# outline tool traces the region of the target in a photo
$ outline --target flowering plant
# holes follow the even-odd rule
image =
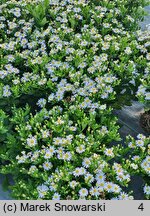
[[[13,196],[18,199],[133,199],[132,192],[128,190],[132,173],[137,174],[134,167],[140,166],[139,172],[147,176],[147,168],[132,163],[132,158],[121,160],[130,150],[129,146],[123,149],[122,144],[115,144],[121,141],[118,131],[117,119],[112,112],[113,108],[120,108],[135,98],[141,81],[147,79],[149,63],[149,45],[139,38],[142,32],[138,31],[137,22],[142,18],[143,13],[138,3],[145,5],[146,1],[135,1],[130,8],[129,1],[112,1],[108,0],[98,1],[49,0],[21,1],[12,0],[3,2],[0,8],[1,61],[0,78],[0,142],[2,147],[0,156],[2,165],[1,172],[5,174],[12,173],[15,183],[11,187]],[[139,150],[143,165],[146,159],[149,168],[149,147],[144,147],[144,154]],[[148,146],[148,138],[144,138],[143,145]],[[147,180],[146,179],[145,192],[148,198]]]
[[[143,75],[140,80],[140,84],[138,88],[137,95],[138,99],[139,97],[140,102],[142,102],[145,106],[145,107],[148,111],[150,108],[150,86],[149,88],[150,78],[150,49],[149,50],[150,44],[149,40],[150,38],[150,31],[148,30],[144,32],[138,32],[139,39],[137,40],[142,41],[144,47],[146,47],[149,51],[146,56],[147,60],[148,60],[147,65],[147,67],[145,67],[145,71]]]

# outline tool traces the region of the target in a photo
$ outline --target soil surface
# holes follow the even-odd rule
[[[144,113],[140,116],[140,124],[143,129],[150,135],[150,111],[148,111]]]
[[[144,21],[143,22],[139,24],[142,30],[146,30],[147,28],[150,29],[150,6],[146,6],[148,7],[145,7],[145,10],[149,15],[145,17]]]

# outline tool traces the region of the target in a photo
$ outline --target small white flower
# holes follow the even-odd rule
[[[54,193],[53,198],[52,196],[52,200],[60,200],[60,195],[58,193]]]
[[[125,51],[124,52],[129,55],[130,53],[131,55],[132,51],[130,47],[126,47]]]
[[[81,190],[80,188],[79,195],[82,197],[84,197],[88,195],[88,190],[86,188],[82,188]]]
[[[99,189],[100,192],[103,192],[105,188],[105,182],[104,181],[102,182],[96,183],[96,185]]]
[[[42,98],[38,100],[37,105],[41,108],[43,108],[46,104],[46,99]]]
[[[19,164],[24,163],[25,163],[28,158],[29,157],[25,155],[19,156],[20,155],[16,156],[16,160],[17,159]]]
[[[146,100],[150,100],[150,92],[146,92],[148,93],[145,93],[145,98]]]
[[[76,181],[72,181],[69,183],[70,187],[74,189],[78,183]]]
[[[56,122],[57,125],[61,125],[65,123],[64,122],[59,116]]]
[[[85,146],[83,145],[81,145],[77,147],[76,150],[77,153],[83,153],[85,150]]]
[[[31,159],[31,161],[36,161],[39,156],[39,151],[35,151],[32,156]]]
[[[136,147],[134,143],[133,142],[129,142],[128,145],[130,148],[135,148]]]
[[[149,59],[150,61],[150,53],[147,53],[146,57],[148,61]]]
[[[83,167],[81,167],[80,170],[80,175],[85,175],[86,173],[86,169]]]
[[[143,140],[137,140],[136,143],[137,146],[140,147],[144,146],[144,144]]]
[[[138,165],[134,163],[131,163],[131,167],[135,170],[139,169],[138,168]]]
[[[37,170],[37,167],[34,165],[32,165],[29,170],[30,173],[32,173]]]
[[[54,93],[53,93],[51,94],[50,94],[48,98],[48,102],[53,101],[55,97]]]
[[[57,145],[61,144],[62,143],[62,139],[59,137],[57,137],[53,139],[54,144]]]
[[[45,185],[43,184],[37,187],[37,189],[39,194],[39,198],[44,198],[44,196],[48,193],[46,192],[50,189]]]
[[[133,159],[136,163],[140,158],[140,157],[136,155],[132,157],[132,161]]]
[[[123,192],[122,191],[118,197],[119,200],[129,200],[130,198],[127,193]]]
[[[121,191],[121,189],[119,185],[115,184],[114,183],[113,192],[116,193],[120,193]]]
[[[4,97],[8,97],[12,94],[10,90],[10,86],[9,85],[5,85],[3,88],[3,95]]]
[[[81,42],[81,46],[87,46],[88,44],[88,42],[84,40],[84,41]]]
[[[110,157],[114,157],[113,148],[108,148],[110,149],[105,149],[104,153],[106,153],[104,154]]]
[[[77,177],[81,175],[81,170],[78,166],[73,172],[74,176]]]
[[[22,46],[25,46],[28,42],[29,41],[25,38],[22,38],[21,43]]]
[[[102,50],[108,50],[110,46],[110,44],[106,42],[105,41],[102,45]]]
[[[106,126],[102,126],[102,127],[100,131],[103,135],[108,133],[108,130]]]
[[[45,162],[43,165],[44,170],[50,170],[53,166],[51,162]]]
[[[92,187],[89,192],[91,192],[89,193],[93,196],[99,196],[100,193],[98,187]]]
[[[44,157],[46,159],[48,159],[52,157],[54,155],[48,150],[46,150]]]
[[[106,185],[104,187],[106,191],[110,193],[111,192],[113,192],[114,188],[114,186],[112,182],[108,182],[104,184]]]
[[[100,105],[99,108],[101,110],[105,110],[106,108],[106,104],[102,105]]]
[[[87,64],[85,62],[81,62],[83,63],[79,63],[81,64],[77,67],[82,69],[85,68]]]
[[[21,15],[20,11],[15,11],[14,14],[17,18],[21,16]]]
[[[144,192],[146,195],[150,195],[150,186],[146,185],[144,187]]]
[[[100,172],[96,174],[96,177],[95,177],[98,183],[101,182],[103,182],[104,181],[106,177],[104,173],[102,172]]]
[[[150,177],[150,156],[148,156],[142,161],[141,166]]]
[[[84,158],[83,163],[82,161],[82,165],[86,168],[88,168],[91,164],[91,162],[89,158]]]
[[[10,90],[5,90],[4,89],[3,94],[4,97],[8,97],[12,94]]]
[[[123,175],[124,172],[122,168],[120,167],[119,167],[114,170],[116,170],[116,174],[119,175]]]
[[[72,157],[72,154],[69,152],[67,152],[63,155],[63,159],[67,161],[70,161]]]
[[[142,134],[138,134],[137,137],[137,138],[142,140],[143,138],[143,141],[146,137]]]
[[[89,182],[90,183],[94,182],[94,176],[92,174],[88,173],[85,175],[85,181]]]
[[[50,134],[51,133],[47,130],[42,130],[42,138],[48,138]]]
[[[76,127],[72,126],[68,128],[72,131],[76,131],[78,129]]]
[[[48,149],[51,154],[53,155],[55,152],[55,148],[52,146],[51,145]]]
[[[32,137],[27,138],[27,142],[28,146],[33,147],[37,145],[37,140],[35,136],[30,136]]]

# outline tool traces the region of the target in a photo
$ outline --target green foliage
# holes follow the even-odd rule
[[[125,105],[131,105],[131,101],[138,97],[145,105],[149,104],[149,62],[150,56],[149,33],[139,31],[138,23],[144,16],[143,7],[147,1],[116,0],[90,1],[27,1],[23,0],[17,1],[2,1],[1,11],[0,38],[0,127],[0,172],[6,176],[11,173],[14,183],[10,188],[14,199],[82,199],[133,199],[132,193],[129,189],[132,176],[141,175],[145,184],[143,189],[147,200],[149,196],[149,162],[150,152],[149,137],[139,134],[136,139],[128,136],[124,144],[120,136],[118,120],[113,113],[113,109],[120,109]],[[5,187],[9,184],[6,178]]]
[[[27,7],[27,9],[33,17],[35,22],[35,25],[40,28],[46,26],[44,25],[48,23],[47,17],[46,17],[49,5],[49,0],[45,0],[43,1],[37,5],[35,6],[36,5],[32,5],[28,4]]]

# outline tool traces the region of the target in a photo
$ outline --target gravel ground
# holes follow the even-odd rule
[[[148,7],[145,7],[145,11],[149,13],[149,16],[146,16],[144,20],[140,25],[142,30],[145,30],[148,24],[150,29],[150,6],[146,6]]]

